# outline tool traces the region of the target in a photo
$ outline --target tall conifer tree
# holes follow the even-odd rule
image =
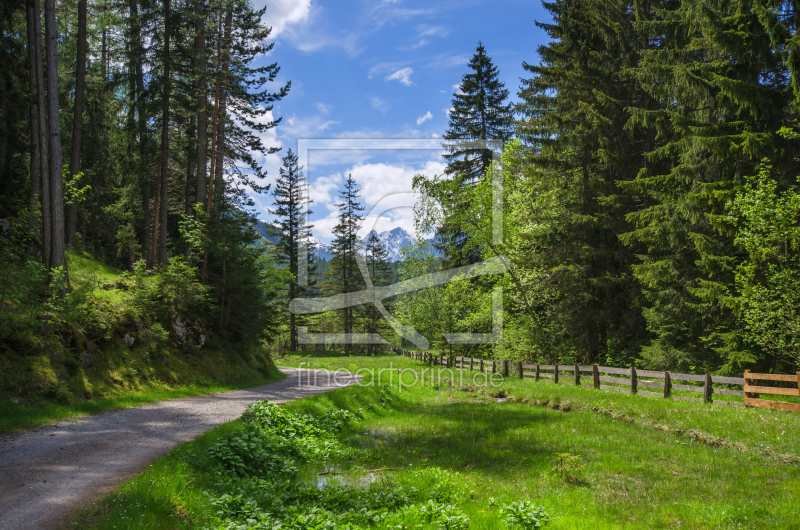
[[[492,151],[464,145],[464,143],[479,140],[507,140],[511,137],[513,128],[512,107],[507,101],[509,92],[499,78],[499,71],[486,53],[484,46],[479,42],[476,52],[469,63],[470,72],[463,76],[458,93],[453,95],[449,117],[449,127],[444,137],[447,152],[444,156],[448,163],[445,174],[468,186],[481,179],[492,160]],[[445,212],[444,225],[439,232],[437,239],[439,249],[445,253],[445,265],[452,267],[476,262],[479,257],[476,251],[466,249],[466,242],[462,231]],[[450,204],[446,208],[463,208],[458,204]]]
[[[373,286],[384,286],[390,284],[392,277],[392,269],[388,257],[388,253],[384,246],[374,231],[371,231],[366,241],[364,255],[367,267]],[[383,329],[388,328],[381,314],[375,306],[370,304],[366,306],[364,314],[365,322],[365,332],[368,334],[377,334]],[[375,344],[369,344],[368,353],[373,354],[375,350]]]
[[[358,236],[358,231],[362,223],[364,207],[359,202],[360,190],[351,175],[349,175],[339,196],[342,202],[337,205],[339,209],[339,220],[333,231],[335,238],[331,246],[333,257],[330,262],[329,280],[328,285],[332,291],[338,294],[346,294],[365,287],[356,260],[356,255],[361,248],[362,243]],[[354,307],[345,307],[341,312],[343,333],[348,334],[353,332],[354,324]],[[351,345],[349,340],[345,340],[344,348],[346,356],[351,353]]]
[[[280,234],[275,250],[275,260],[279,264],[287,267],[294,277],[287,285],[287,303],[299,296],[303,295],[307,288],[298,283],[298,266],[301,258],[300,253],[301,245],[305,245],[308,251],[307,256],[308,278],[312,277],[313,263],[309,246],[313,225],[308,222],[308,216],[313,212],[307,207],[313,202],[308,196],[308,184],[304,177],[296,155],[289,149],[286,155],[273,191],[275,209],[270,212],[278,218],[277,223]],[[289,312],[289,351],[298,351],[297,334],[298,316]]]

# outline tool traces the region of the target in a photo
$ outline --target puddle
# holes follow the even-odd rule
[[[369,472],[371,473],[357,475],[354,473],[333,473],[325,475],[317,475],[315,486],[321,490],[329,486],[349,486],[359,488],[366,488],[379,479],[381,475],[377,473]]]

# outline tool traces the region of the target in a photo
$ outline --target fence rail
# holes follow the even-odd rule
[[[396,353],[425,363],[429,365],[500,373],[505,377],[515,376],[521,379],[550,380],[554,383],[575,386],[585,386],[600,389],[649,396],[728,405],[760,407],[800,412],[800,403],[760,399],[761,394],[788,396],[800,398],[800,374],[756,374],[747,370],[743,377],[716,376],[655,371],[632,368],[620,368],[595,365],[546,365],[504,361],[492,361],[467,357],[450,357],[442,354],[436,355],[426,352],[412,352],[396,348]],[[788,384],[794,383],[797,387],[757,385],[759,380]],[[702,397],[672,395],[673,390],[701,394]],[[741,397],[743,401],[713,399],[715,395]],[[726,388],[739,385],[742,389]],[[641,388],[659,391],[640,390]]]

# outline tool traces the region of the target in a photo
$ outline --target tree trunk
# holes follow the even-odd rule
[[[45,0],[45,19],[47,70],[48,121],[50,137],[50,173],[52,237],[50,253],[50,270],[63,267],[63,273],[60,277],[58,284],[52,287],[63,294],[69,287],[69,282],[65,251],[65,234],[61,168],[62,170],[58,91],[57,34],[55,12],[55,0]]]
[[[141,218],[140,239],[141,255],[142,259],[147,259],[150,246],[150,190],[151,182],[149,177],[150,173],[145,164],[147,157],[147,120],[144,96],[144,87],[142,59],[144,54],[142,50],[140,20],[137,0],[130,0],[130,41],[135,84],[138,125],[139,158],[135,169],[140,174],[141,204]]]
[[[197,118],[197,148],[195,202],[201,204],[205,202],[206,190],[208,142],[207,96],[206,49],[205,26],[206,21],[205,10],[205,0],[196,0],[195,6],[196,12],[196,59],[198,74],[198,94],[197,103],[198,107]]]
[[[46,115],[44,65],[44,53],[42,41],[41,18],[41,13],[39,0],[33,0],[35,40],[36,48],[36,73],[38,92],[38,116],[40,147],[40,167],[41,183],[40,187],[41,197],[42,247],[42,260],[45,267],[49,269],[52,232],[50,199],[51,193],[50,187],[49,130]]]
[[[168,204],[168,183],[169,171],[168,167],[169,157],[169,130],[171,86],[170,41],[170,0],[164,0],[164,83],[162,129],[161,183],[160,198],[160,218],[158,254],[158,261],[160,265],[167,265],[167,226]]]
[[[185,187],[185,213],[187,216],[191,215],[193,200],[192,186],[196,169],[196,116],[193,112],[190,117],[190,121],[187,133],[188,138],[187,147],[187,171]]]
[[[221,51],[221,72],[218,68],[216,88],[216,101],[213,126],[214,130],[212,141],[211,173],[207,193],[206,213],[210,218],[214,195],[214,179],[222,177],[222,170],[224,159],[224,147],[225,143],[224,128],[227,94],[226,85],[229,66],[229,54],[232,19],[232,5],[229,4],[226,12],[223,42],[222,47],[218,47],[218,65]],[[207,275],[208,261],[208,250],[204,254],[202,276],[204,283]]]
[[[213,199],[213,192],[214,180],[222,178],[225,146],[225,129],[227,94],[227,79],[229,68],[230,46],[232,19],[232,6],[229,5],[226,12],[222,53],[221,60],[221,71],[218,77],[218,104],[215,110],[215,131],[214,146],[212,150],[213,160],[212,158],[213,169],[209,184],[207,206],[207,214],[210,216]]]
[[[70,173],[73,180],[73,184],[77,185],[74,179],[80,171],[80,159],[82,142],[83,122],[83,117],[85,106],[86,63],[87,45],[86,25],[87,9],[87,0],[79,0],[78,5],[77,56],[73,129],[71,146]],[[75,246],[77,219],[77,205],[74,201],[66,206],[66,242],[68,246]]]
[[[39,0],[27,0],[26,5],[29,82],[29,89],[31,94],[30,107],[30,131],[31,145],[29,201],[28,205],[29,219],[29,228],[32,232],[37,228],[38,222],[37,210],[41,188],[39,119],[38,94],[39,90],[37,82],[36,69],[38,63],[36,57],[36,31],[34,3]]]
[[[159,230],[160,200],[161,176],[161,165],[160,162],[157,166],[157,174],[155,180],[157,184],[156,192],[154,198],[152,226],[152,238],[148,261],[148,268],[152,269],[155,266],[157,257],[157,246]],[[161,158],[162,154],[159,150],[159,161]]]

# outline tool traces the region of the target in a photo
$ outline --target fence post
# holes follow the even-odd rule
[[[503,375],[504,377],[508,377],[509,375],[509,362],[508,360],[504,360],[503,363]]]
[[[517,365],[519,379],[524,379],[522,362],[518,362]],[[798,374],[798,380],[800,383],[800,371]]]
[[[713,391],[712,380],[710,375],[707,371],[705,375],[704,398],[704,402],[708,403],[712,403],[712,397]]]
[[[494,359],[492,362],[492,370],[491,372],[492,374],[496,373],[496,362]]]
[[[635,365],[631,365],[631,392],[632,394],[636,394],[638,391],[637,373],[636,372]]]
[[[481,357],[480,361],[480,365],[479,368],[480,372],[484,372],[484,361]]]
[[[593,385],[595,389],[599,389],[600,387],[599,370],[598,364],[594,364],[592,369],[593,373]]]
[[[668,398],[671,397],[671,376],[669,371],[665,372],[664,381],[664,388],[663,392],[664,394],[664,398]]]
[[[747,369],[746,369],[744,373],[744,387],[743,387],[745,391],[744,394],[744,406],[747,407],[747,400],[750,398],[754,397],[753,394],[746,391],[748,384],[749,386],[749,381],[748,376],[751,372],[751,370]]]
[[[535,370],[535,381],[538,382],[539,382],[540,378],[540,366],[537,362]]]
[[[473,371],[474,369],[474,358],[470,357],[470,371]]]
[[[577,363],[574,368],[574,382],[575,386],[579,386],[581,385],[580,378],[580,373],[579,366]]]
[[[559,373],[558,364],[554,365],[554,383],[557,384],[558,384],[559,375],[558,371]]]

